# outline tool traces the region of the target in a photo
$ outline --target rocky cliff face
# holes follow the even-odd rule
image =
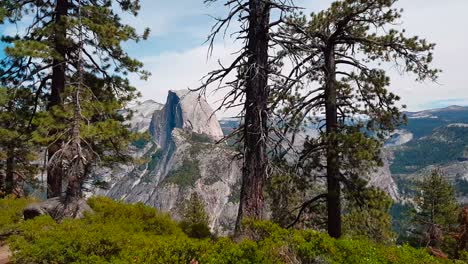
[[[151,121],[154,113],[162,109],[165,106],[152,100],[148,100],[134,106],[131,110],[133,111],[131,119],[128,123],[131,127],[133,129],[139,132],[143,132],[147,131]]]
[[[386,192],[394,201],[400,201],[400,196],[397,184],[396,183],[392,176],[390,168],[390,163],[392,159],[392,151],[387,149],[383,149],[381,156],[383,162],[383,166],[374,169],[371,173],[369,179],[369,185],[380,189]]]
[[[133,156],[138,157],[140,162],[128,165],[121,165],[117,168],[100,173],[106,179],[111,181],[107,189],[99,189],[95,193],[130,202],[141,202],[171,213],[174,218],[179,218],[181,209],[193,192],[197,192],[205,203],[207,212],[210,217],[210,225],[215,232],[222,233],[228,233],[233,226],[237,214],[241,167],[235,156],[236,152],[225,145],[213,143],[223,137],[222,130],[211,108],[206,101],[198,97],[198,95],[187,91],[170,91],[166,103],[163,108],[155,109],[147,126],[147,130],[151,133],[153,140],[142,147],[131,150]]]
[[[191,93],[187,90],[183,90],[179,91],[169,91],[166,104],[162,110],[154,112],[150,128],[150,132],[154,137],[162,148],[165,148],[170,142],[172,130],[175,128],[179,128],[199,134],[203,134],[208,136],[215,140],[223,139],[223,132],[217,119],[208,103],[197,94],[195,93]]]

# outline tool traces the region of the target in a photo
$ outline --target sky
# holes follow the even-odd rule
[[[141,60],[152,74],[148,81],[139,80],[136,76],[131,77],[133,83],[141,92],[143,96],[142,100],[151,99],[165,103],[167,91],[199,87],[201,78],[217,66],[218,60],[227,63],[241,43],[235,43],[229,38],[216,42],[212,56],[208,57],[208,47],[204,43],[214,21],[212,16],[219,16],[227,11],[220,3],[207,6],[203,4],[203,0],[141,0],[142,10],[137,18],[126,16],[124,21],[134,26],[141,32],[148,26],[151,30],[151,37],[146,41],[138,43],[125,43],[124,46],[131,55]],[[442,107],[455,104],[468,106],[468,18],[466,14],[468,7],[468,0],[399,0],[396,6],[404,9],[402,24],[408,34],[415,34],[437,44],[434,54],[434,66],[443,70],[437,83],[428,82],[420,83],[415,82],[414,76],[400,74],[390,66],[386,69],[392,80],[390,90],[401,96],[403,103],[412,111]],[[305,13],[322,10],[330,5],[331,0],[296,0],[297,5],[305,8]],[[0,24],[0,32],[15,32],[17,28]],[[222,95],[216,94],[208,98],[212,104]],[[217,115],[229,115],[229,113],[221,113]]]

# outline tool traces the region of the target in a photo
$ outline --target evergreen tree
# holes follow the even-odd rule
[[[271,38],[270,34],[274,31],[274,27],[282,23],[283,14],[291,10],[292,6],[287,4],[290,0],[245,0],[237,1],[225,0],[225,6],[229,8],[229,14],[224,18],[218,18],[208,39],[210,43],[210,53],[218,33],[226,32],[233,19],[238,19],[240,23],[240,29],[235,31],[236,39],[243,41],[243,46],[239,52],[239,56],[233,60],[229,66],[223,66],[219,69],[211,72],[207,75],[202,86],[196,89],[205,93],[208,86],[218,84],[217,90],[227,89],[226,94],[219,108],[243,107],[241,112],[242,126],[230,136],[241,134],[243,154],[243,169],[240,202],[236,226],[236,233],[240,235],[242,218],[262,219],[264,215],[264,208],[265,204],[264,193],[268,169],[267,145],[269,137],[269,113],[268,104],[270,92],[269,82],[271,73],[272,59],[269,54],[270,48],[276,40]],[[279,10],[280,20],[272,22],[270,16],[271,10]],[[208,4],[219,0],[204,0]],[[235,74],[235,80],[229,80],[231,74]]]
[[[2,40],[9,44],[5,51],[7,55],[0,63],[0,82],[10,87],[28,88],[35,93],[37,98],[45,98],[44,103],[37,108],[41,112],[34,121],[38,128],[34,140],[48,147],[48,165],[47,180],[49,197],[62,196],[63,182],[69,181],[64,174],[69,174],[67,164],[69,155],[62,155],[64,149],[69,143],[71,138],[80,139],[79,146],[86,149],[87,163],[79,178],[81,187],[93,162],[99,160],[107,160],[109,151],[114,151],[114,157],[122,158],[121,152],[133,138],[122,123],[123,117],[117,114],[117,110],[121,109],[138,95],[135,88],[131,86],[127,78],[128,73],[137,73],[144,79],[148,73],[142,70],[142,63],[131,58],[121,47],[121,43],[128,41],[138,41],[148,35],[148,29],[140,36],[131,26],[122,24],[120,16],[115,11],[118,6],[122,11],[136,16],[140,7],[138,0],[122,1],[61,0],[53,1],[7,1],[2,1],[6,11],[6,18],[11,23],[31,21],[23,35],[11,36],[2,36]]]
[[[416,183],[416,195],[414,199],[415,206],[411,222],[413,226],[412,232],[417,243],[421,246],[429,246],[437,248],[445,247],[444,243],[451,237],[446,235],[453,231],[458,220],[459,206],[455,196],[455,189],[445,178],[441,170],[435,169],[428,175]]]
[[[22,191],[20,187],[21,183],[33,184],[33,178],[38,171],[37,165],[32,163],[38,156],[31,139],[31,133],[33,129],[31,123],[33,108],[33,94],[28,89],[20,89],[0,88],[0,196],[14,194],[21,195]]]
[[[297,169],[286,161],[280,161],[275,158],[272,162],[275,166],[268,180],[266,191],[270,213],[271,211],[270,219],[274,222],[285,228],[291,228],[304,229],[311,228],[315,230],[323,230],[323,224],[327,217],[322,213],[326,211],[323,202],[324,196],[320,196],[316,199],[322,203],[313,204],[307,198],[319,193],[323,193],[323,186],[312,184],[308,178],[297,173]],[[311,203],[311,207],[306,205]]]
[[[189,201],[187,201],[182,211],[182,220],[180,223],[181,228],[191,237],[198,238],[205,238],[211,235],[209,227],[209,220],[208,216],[206,212],[204,203],[198,194],[194,192],[191,195]]]
[[[390,243],[395,242],[396,236],[392,229],[392,219],[390,212],[393,202],[392,198],[380,189],[371,187],[365,189],[362,193],[361,197],[363,202],[359,204],[352,196],[347,199],[345,212],[343,216],[343,234],[353,237],[364,237],[379,243]]]
[[[293,67],[292,71],[278,80],[272,93],[274,97],[272,107],[285,128],[284,133],[296,132],[299,126],[312,123],[319,128],[320,134],[318,138],[307,138],[300,159],[311,173],[326,176],[327,190],[328,232],[333,237],[340,237],[342,222],[341,190],[343,186],[357,194],[365,187],[366,183],[362,180],[374,166],[381,165],[380,154],[381,140],[398,125],[403,122],[404,118],[396,104],[400,98],[387,90],[390,82],[384,71],[377,67],[383,63],[395,63],[400,70],[416,74],[418,80],[436,80],[438,71],[430,67],[434,45],[416,37],[406,37],[404,32],[388,28],[399,20],[401,11],[392,7],[397,0],[345,0],[335,2],[327,9],[311,16],[310,20],[300,14],[289,19],[289,26],[276,34],[289,41],[283,55],[285,59],[292,59]]]

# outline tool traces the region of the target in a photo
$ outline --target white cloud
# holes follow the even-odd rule
[[[148,81],[144,81],[137,79],[133,79],[133,84],[143,93],[143,99],[152,99],[164,103],[166,99],[168,90],[193,89],[201,86],[201,79],[212,70],[218,68],[218,60],[226,64],[230,62],[235,55],[234,53],[239,46],[236,44],[222,45],[224,44],[215,44],[213,56],[207,58],[208,48],[206,45],[180,52],[165,52],[155,56],[151,56],[140,58],[145,65],[145,68],[153,74]],[[223,96],[222,92],[213,94],[207,93],[209,101],[213,106]],[[214,87],[213,85],[208,91],[213,91]]]
[[[468,0],[452,0],[448,1],[432,0],[401,0],[396,3],[397,8],[403,8],[402,27],[406,29],[408,35],[417,35],[437,44],[434,53],[434,66],[443,70],[437,83],[426,82],[422,83],[416,83],[413,76],[406,74],[401,75],[391,68],[387,69],[392,81],[391,90],[402,97],[401,102],[407,105],[409,110],[419,110],[425,108],[439,100],[450,98],[468,98],[468,78],[466,62],[468,61],[468,34],[466,34],[468,26],[468,19],[465,13],[468,8]],[[317,11],[327,7],[333,1],[329,0],[314,1],[298,0],[296,4],[305,6],[309,10]]]

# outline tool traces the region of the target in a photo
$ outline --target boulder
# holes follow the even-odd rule
[[[27,220],[43,215],[50,215],[55,221],[60,221],[66,218],[78,219],[83,218],[86,212],[93,212],[92,208],[88,205],[86,200],[81,198],[67,199],[69,200],[59,197],[55,197],[42,202],[34,203],[26,207],[23,211],[24,218]]]

